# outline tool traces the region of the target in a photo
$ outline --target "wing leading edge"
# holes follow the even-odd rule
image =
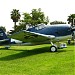
[[[54,35],[50,35],[42,34],[34,32],[23,30],[25,32],[33,34],[40,36],[46,37],[46,38],[50,39],[54,39],[56,37]]]

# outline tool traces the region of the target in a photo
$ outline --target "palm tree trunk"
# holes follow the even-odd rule
[[[16,22],[14,22],[14,30],[16,30]]]

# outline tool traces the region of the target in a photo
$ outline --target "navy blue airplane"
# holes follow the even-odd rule
[[[23,38],[26,40],[30,41],[30,36],[32,41],[33,40],[36,39],[36,42],[38,38],[41,37],[41,38],[40,42],[43,38],[45,41],[45,39],[49,40],[51,44],[50,49],[51,52],[56,52],[58,48],[58,45],[53,44],[53,41],[60,41],[64,39],[75,38],[75,28],[73,27],[72,29],[71,25],[67,24],[59,24],[55,25],[41,25],[27,29],[28,30],[22,30],[23,33],[24,31],[25,36]],[[8,44],[17,43],[19,42],[15,42],[17,41],[13,39],[12,41],[12,39],[7,37],[7,36],[1,28],[0,31],[0,45],[6,44],[7,45]],[[63,44],[59,44],[61,48],[67,47],[66,46],[66,45],[64,42]],[[21,37],[16,38],[19,40],[21,41],[18,43],[22,43],[22,36],[21,39],[18,39],[19,38]],[[17,37],[17,34],[16,35]]]
[[[42,25],[41,27],[41,25],[34,27],[27,29],[29,30],[23,30],[27,33],[34,34],[36,34],[34,35],[35,37],[36,38],[39,36],[41,36],[42,36],[49,39],[52,46],[50,46],[50,51],[52,52],[56,52],[57,50],[58,45],[57,45],[53,44],[52,40],[55,41],[53,40],[58,41],[60,41],[64,39],[66,39],[75,38],[75,28],[73,27],[72,29],[71,25],[67,24],[58,24],[54,25]],[[59,43],[59,47],[62,48],[64,48],[68,46],[64,43],[60,44]],[[36,35],[38,35],[38,36],[35,36]],[[26,36],[26,38],[27,38],[27,37]],[[41,38],[41,40],[42,40],[42,39]]]

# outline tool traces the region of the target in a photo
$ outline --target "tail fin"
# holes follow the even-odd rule
[[[7,37],[5,33],[1,28],[0,30],[0,40],[7,39]]]
[[[1,41],[0,44],[6,44],[10,43],[10,40],[2,29],[0,29],[0,41],[2,40],[6,40],[2,42]]]

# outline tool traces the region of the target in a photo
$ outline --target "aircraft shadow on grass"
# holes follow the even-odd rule
[[[17,59],[30,56],[40,54],[48,52],[50,53],[54,53],[55,52],[49,52],[49,47],[42,47],[44,48],[39,48],[31,50],[13,50],[16,51],[22,51],[19,53],[10,55],[3,57],[0,58],[0,61],[8,61]],[[66,50],[58,50],[60,51],[56,52],[55,53],[66,52]],[[11,48],[10,50],[12,50]]]

